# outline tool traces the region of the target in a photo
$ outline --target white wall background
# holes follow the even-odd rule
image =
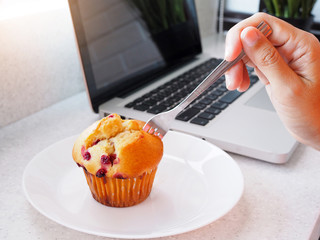
[[[58,5],[48,5],[38,4],[25,5],[26,1],[20,5],[12,5],[3,3],[3,9],[0,5],[1,12],[0,17],[0,71],[1,75],[0,80],[0,127],[20,119],[44,108],[76,93],[83,90],[84,86],[81,80],[81,72],[73,37],[73,29],[71,25],[71,19],[68,17],[66,8],[58,7]]]

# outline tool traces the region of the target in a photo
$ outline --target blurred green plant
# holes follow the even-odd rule
[[[318,0],[264,0],[267,10],[267,12],[278,17],[289,18],[307,18],[311,16],[311,12],[313,8],[315,3]]]
[[[173,25],[181,23],[186,21],[186,18],[184,10],[183,1],[185,0],[131,0],[134,4],[140,11],[149,28],[154,32],[159,32],[168,29],[169,25]]]

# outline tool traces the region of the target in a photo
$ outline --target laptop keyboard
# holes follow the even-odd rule
[[[222,60],[222,59],[211,58],[211,59],[176,77],[146,94],[125,105],[125,107],[141,111],[145,111],[149,113],[156,114],[172,109],[176,106],[202,82],[205,78]],[[176,119],[194,124],[205,126],[220,113],[224,110],[243,93],[236,91],[228,91],[225,85],[225,77],[223,76],[211,86],[177,116]],[[257,82],[258,78],[254,75],[251,75],[253,68],[248,68],[251,82],[250,86]]]

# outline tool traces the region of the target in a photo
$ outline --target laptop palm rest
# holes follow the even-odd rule
[[[257,108],[261,108],[266,110],[275,111],[275,110],[273,106],[265,89],[266,88],[261,88],[261,90],[260,90],[245,103],[248,106],[256,107]]]

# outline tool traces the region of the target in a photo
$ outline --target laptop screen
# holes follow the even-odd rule
[[[100,104],[113,97],[122,95],[153,80],[194,57],[201,52],[201,42],[197,20],[195,4],[193,0],[156,0],[152,1],[146,0],[69,0],[69,4],[82,64],[93,109],[96,113]]]

